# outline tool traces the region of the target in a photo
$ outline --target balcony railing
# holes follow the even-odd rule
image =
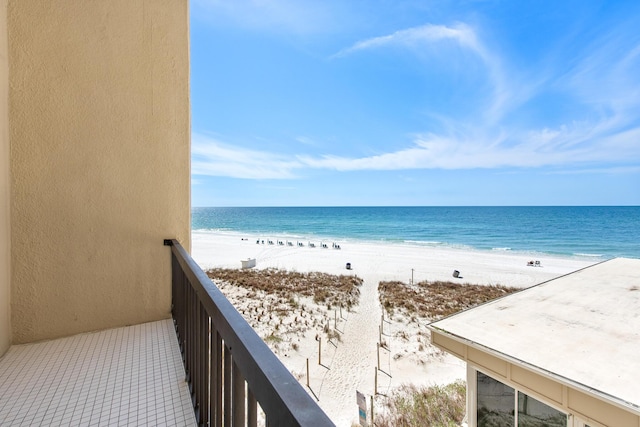
[[[267,426],[334,426],[332,422],[232,305],[195,262],[177,240],[165,240],[165,245],[172,247],[172,312],[198,425],[209,426],[256,426],[258,421],[258,403],[264,413]]]

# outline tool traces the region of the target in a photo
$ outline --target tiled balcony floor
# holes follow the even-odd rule
[[[39,343],[12,346],[0,360],[0,426],[189,426],[196,425],[172,320],[155,322],[85,334]]]

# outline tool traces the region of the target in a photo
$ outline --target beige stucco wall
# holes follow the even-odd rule
[[[98,1],[76,0],[54,2],[38,0],[9,0],[7,15],[9,34],[9,106],[11,153],[12,323],[14,344],[170,317],[170,253],[162,238],[176,237],[189,249],[190,217],[190,145],[188,0],[120,0]]]
[[[11,325],[10,302],[11,291],[10,284],[10,204],[9,181],[10,183],[8,120],[8,65],[7,22],[6,18],[7,0],[0,0],[0,357],[4,354],[10,345],[11,341]]]

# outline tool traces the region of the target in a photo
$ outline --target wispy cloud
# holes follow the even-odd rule
[[[422,26],[400,30],[388,35],[375,37],[359,41],[351,46],[340,51],[332,57],[337,58],[344,57],[359,51],[380,48],[388,46],[400,46],[414,48],[424,47],[425,43],[432,43],[437,41],[452,40],[465,47],[474,51],[482,56],[482,50],[478,45],[475,34],[466,24],[459,23],[450,27],[442,25],[437,25],[427,24]]]
[[[284,156],[263,151],[247,149],[229,145],[212,138],[198,134],[192,134],[192,175],[201,175],[218,176],[247,179],[292,179],[297,178],[294,171],[304,166],[290,156]]]
[[[305,169],[321,169],[341,171],[371,171],[425,169],[479,169],[562,167],[566,169],[580,170],[598,162],[623,163],[640,158],[640,129],[634,129],[610,135],[593,136],[594,129],[587,124],[582,123],[557,128],[526,132],[521,135],[506,136],[501,134],[493,136],[471,135],[444,136],[429,134],[416,136],[411,146],[397,151],[362,157],[350,157],[330,155],[314,156],[299,154],[276,155],[271,153],[232,147],[211,139],[196,136],[193,150],[194,158],[192,169],[194,174],[225,176],[250,179],[295,179],[303,175]],[[619,167],[616,172],[636,172],[637,168]]]
[[[640,36],[628,37],[628,33],[624,34],[618,34],[618,29],[614,29],[586,47],[574,61],[576,65],[566,73],[558,78],[557,85],[564,88],[577,98],[581,105],[589,109],[599,122],[597,130],[602,133],[613,133],[640,126]]]
[[[520,84],[517,92],[509,85],[502,59],[493,53],[491,48],[487,47],[482,41],[474,28],[461,22],[449,26],[430,24],[399,30],[391,34],[361,40],[333,55],[332,59],[344,58],[362,51],[368,51],[386,48],[395,48],[410,49],[421,55],[426,51],[434,51],[446,53],[440,59],[449,61],[453,58],[462,59],[464,52],[470,53],[478,59],[484,65],[487,79],[492,87],[486,99],[486,106],[482,112],[484,122],[495,123],[499,121],[510,107],[527,99],[532,89]],[[452,49],[452,44],[446,42],[451,42],[461,50]],[[510,80],[515,80],[512,75]]]
[[[522,139],[516,142],[509,139],[500,140],[500,135],[493,139],[481,139],[477,137],[462,140],[434,135],[426,135],[416,138],[412,146],[402,150],[367,157],[351,158],[327,155],[320,157],[299,156],[298,160],[308,166],[314,168],[334,169],[340,171],[367,170],[440,169],[467,169],[488,168],[492,169],[517,167],[534,168],[552,166],[574,168],[601,161],[618,162],[640,157],[640,146],[634,143],[640,136],[640,130],[621,134],[601,140],[596,144],[586,141],[585,137],[590,134],[590,128],[569,129],[563,128],[553,130],[547,129],[523,135]]]

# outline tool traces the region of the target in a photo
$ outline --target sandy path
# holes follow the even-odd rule
[[[364,280],[361,290],[359,305],[349,313],[342,313],[346,319],[338,323],[338,329],[342,331],[341,340],[338,344],[331,364],[331,368],[324,379],[327,386],[323,388],[319,397],[322,406],[330,417],[338,425],[349,425],[357,415],[356,400],[356,390],[369,395],[373,394],[374,384],[374,368],[377,362],[376,349],[376,344],[378,340],[378,324],[371,319],[380,319],[381,311],[378,301],[377,282],[367,278],[370,274],[360,275]]]

